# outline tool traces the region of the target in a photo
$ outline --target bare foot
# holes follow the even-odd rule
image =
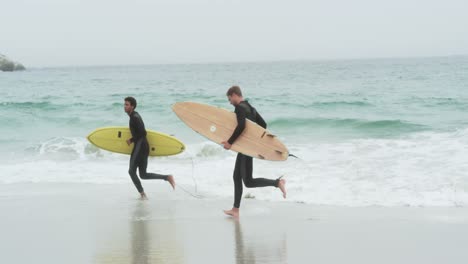
[[[285,185],[286,183],[284,179],[281,179],[278,184],[278,188],[280,189],[283,194],[283,198],[286,198],[286,192]]]
[[[224,213],[231,216],[235,218],[238,218],[239,216],[239,208],[236,208],[234,207],[230,210],[224,210]]]
[[[167,180],[170,184],[172,187],[174,191],[175,189],[175,184],[176,186],[175,181],[173,175],[169,175],[167,179]]]
[[[148,199],[145,193],[143,192],[139,194],[141,195],[140,200],[148,200]]]

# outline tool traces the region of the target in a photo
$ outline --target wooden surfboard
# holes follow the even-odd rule
[[[172,106],[173,110],[180,119],[193,130],[218,144],[229,139],[237,125],[237,121],[235,113],[222,108],[194,102],[179,102]],[[289,155],[288,149],[285,146],[278,138],[265,129],[250,120],[247,120],[245,129],[232,146],[231,150],[256,158],[275,161],[282,161],[287,159]]]

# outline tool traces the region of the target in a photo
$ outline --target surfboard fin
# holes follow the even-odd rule
[[[300,159],[300,158],[292,154],[287,155],[295,158]]]
[[[261,137],[262,139],[265,135],[273,138],[277,136],[273,134],[272,134],[265,130],[262,135]]]

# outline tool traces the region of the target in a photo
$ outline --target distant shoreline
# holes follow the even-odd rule
[[[416,60],[441,59],[445,58],[449,59],[458,58],[468,58],[468,54],[460,54],[458,55],[434,56],[397,57],[386,57],[364,58],[320,59],[295,59],[273,60],[244,61],[226,61],[190,62],[156,63],[126,64],[111,64],[67,65],[36,66],[28,67],[31,69],[50,69],[73,68],[94,68],[116,67],[116,68],[123,67],[135,67],[158,66],[179,66],[183,65],[185,66],[208,65],[231,65],[254,64],[263,65],[261,64],[280,63],[324,63],[337,62],[368,61],[381,61],[396,60],[400,61],[411,60]]]

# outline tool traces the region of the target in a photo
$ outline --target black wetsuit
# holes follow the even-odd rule
[[[152,173],[146,173],[149,153],[149,145],[146,136],[146,132],[144,124],[142,119],[138,112],[133,111],[129,116],[130,117],[129,124],[132,136],[131,141],[134,145],[134,147],[130,159],[129,173],[134,184],[138,191],[138,192],[142,193],[144,191],[136,172],[137,168],[139,169],[139,175],[141,179],[161,179],[167,181],[169,175],[163,175]]]
[[[253,166],[253,158],[242,154],[238,152],[233,177],[235,190],[234,191],[234,207],[239,209],[243,191],[242,180],[247,188],[251,188],[271,186],[278,187],[279,180],[274,180],[263,178],[252,178]],[[246,118],[256,123],[266,129],[267,124],[257,111],[246,101],[241,101],[235,108],[236,115],[238,124],[232,135],[228,141],[232,145],[235,141],[242,133],[245,128]]]

